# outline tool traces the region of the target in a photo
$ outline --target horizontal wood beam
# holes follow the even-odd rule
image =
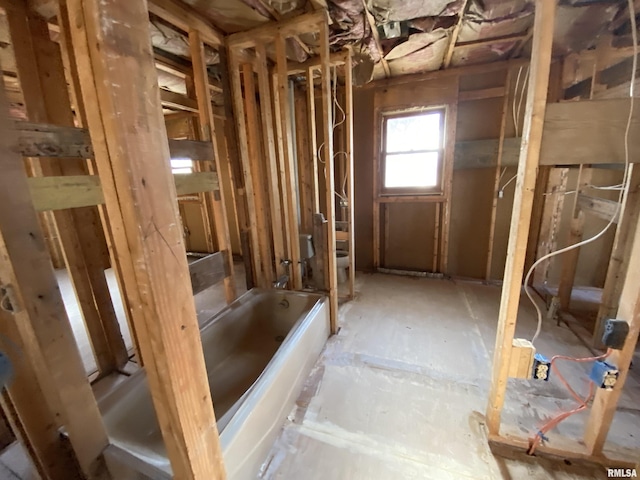
[[[104,204],[104,198],[100,180],[97,175],[83,175],[81,176],[60,176],[34,177],[28,178],[28,184],[34,206],[37,211],[59,210]],[[219,184],[216,172],[198,172],[189,174],[173,174],[177,196],[219,190]]]
[[[608,221],[615,215],[614,223],[618,223],[619,210],[618,206],[618,202],[611,200],[589,196],[583,194],[579,194],[578,199],[578,207],[583,211]]]
[[[224,44],[224,33],[217,29],[207,20],[186,4],[172,0],[149,0],[148,7],[149,12],[161,18],[171,24],[188,33],[191,29],[199,31],[204,42],[216,47]]]
[[[479,100],[491,98],[499,98],[504,97],[505,93],[505,86],[490,88],[477,90],[463,91],[459,92],[458,99],[460,101],[466,101]]]
[[[190,62],[156,47],[154,47],[154,57],[156,68],[173,75],[179,76],[182,78],[193,76],[193,69]],[[209,74],[208,79],[210,89],[221,94],[222,90],[222,86],[220,81],[219,81]]]
[[[568,438],[554,436],[554,441],[550,444],[540,444],[536,449],[536,455],[553,459],[572,460],[582,462],[592,462],[607,467],[614,465],[618,468],[635,468],[635,462],[630,459],[637,455],[637,451],[617,445],[609,452],[616,452],[616,458],[609,457],[602,454],[591,454],[583,444]],[[530,447],[529,440],[511,435],[496,435],[490,434],[488,440],[489,446],[493,452],[507,458],[519,453],[521,456],[515,458],[523,458]]]
[[[629,98],[625,99],[589,100],[571,102],[551,103],[546,110],[541,149],[540,165],[563,165],[625,163],[625,146],[624,135],[629,113]],[[640,152],[640,135],[630,134],[629,139],[630,152]],[[635,108],[630,132],[637,132],[640,128],[640,110]],[[630,162],[640,161],[637,155],[631,155]]]
[[[198,109],[197,102],[193,99],[181,94],[173,92],[168,90],[160,89],[160,97],[162,106],[166,108],[176,109],[186,111],[197,113]]]
[[[320,56],[314,56],[305,61],[300,63],[288,62],[287,67],[289,75],[300,74],[304,74],[310,68],[320,68],[321,64]],[[344,65],[348,56],[350,56],[350,52],[346,50],[344,51],[330,53],[329,62],[332,66]]]
[[[72,158],[93,158],[94,154],[89,134],[86,129],[45,124],[41,124],[26,122],[15,122],[15,126],[19,136],[17,144],[17,153],[27,157]],[[213,153],[210,142],[189,140],[175,140],[169,139],[169,146],[171,159],[186,158],[201,161],[212,160]]]
[[[33,204],[36,211],[63,210],[61,209],[77,208],[98,205],[104,203],[104,198],[98,175],[83,175],[81,176],[64,176],[32,177],[28,178],[28,184]]]
[[[598,83],[609,89],[630,81],[633,62],[633,49],[622,49],[622,54],[630,57],[612,66],[598,72],[596,71]],[[564,99],[572,99],[578,97],[589,97],[591,89],[593,78],[589,77],[565,89],[564,94]],[[640,72],[639,66],[636,73]]]
[[[518,42],[528,38],[529,37],[528,33],[516,35],[504,36],[491,38],[481,39],[465,42],[456,43],[455,48],[457,50],[471,48],[508,42]]]
[[[499,139],[485,139],[487,140],[464,141],[457,142],[455,146],[454,157],[454,170],[484,168],[494,168],[497,164],[497,160],[499,144]],[[501,167],[510,167],[517,166],[521,141],[520,137],[504,138],[503,152],[501,162]]]
[[[254,47],[256,43],[267,39],[272,40],[278,35],[287,38],[296,35],[317,32],[321,24],[327,21],[327,12],[323,9],[312,13],[308,13],[279,22],[271,22],[247,31],[236,33],[229,36],[227,40],[229,48],[236,49],[242,49]]]
[[[229,275],[227,257],[229,251],[217,252],[195,261],[189,264],[189,270],[193,292],[194,295],[216,284],[221,281]]]

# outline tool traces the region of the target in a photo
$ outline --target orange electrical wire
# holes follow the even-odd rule
[[[553,356],[550,362],[551,368],[555,373],[563,385],[568,389],[571,394],[578,402],[579,406],[572,410],[561,413],[549,421],[541,427],[530,441],[530,447],[527,453],[532,456],[545,434],[567,418],[588,408],[588,404],[591,400],[594,394],[593,382],[589,381],[589,394],[586,399],[582,399],[569,384],[555,365],[555,360],[565,360],[579,362],[585,362],[601,360],[608,357],[611,353],[611,349],[608,349],[606,353],[600,356],[577,358],[560,355]]]

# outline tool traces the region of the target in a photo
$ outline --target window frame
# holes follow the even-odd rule
[[[379,197],[407,196],[432,196],[436,195],[440,196],[444,195],[444,165],[446,138],[446,133],[445,129],[446,123],[447,110],[446,106],[431,106],[425,107],[381,112],[381,123],[380,130],[382,134],[380,149],[379,179],[378,191]],[[392,119],[415,116],[426,113],[440,113],[440,143],[438,149],[406,152],[387,152],[387,124],[388,120]],[[385,187],[385,181],[387,159],[387,155],[394,155],[406,153],[410,154],[415,153],[427,153],[429,152],[437,152],[438,156],[437,160],[438,164],[437,169],[437,181],[436,185],[429,187]]]

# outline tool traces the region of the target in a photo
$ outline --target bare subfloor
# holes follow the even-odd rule
[[[341,306],[340,332],[330,339],[263,467],[262,477],[270,479],[338,480],[411,479],[566,479],[607,478],[604,469],[554,463],[538,458],[531,462],[502,459],[493,455],[487,444],[483,418],[487,402],[501,289],[483,284],[378,275],[358,275],[356,300]],[[574,406],[567,392],[553,379],[548,383],[511,380],[503,417],[504,430],[526,438],[549,418]],[[630,378],[610,436],[610,443],[640,449],[640,385]],[[536,348],[545,355],[564,354],[576,356],[591,356],[589,352],[566,327],[546,321]],[[587,393],[586,365],[562,365],[561,369],[579,392]],[[523,299],[517,335],[529,339],[536,328],[532,308]],[[571,418],[558,429],[562,435],[580,438],[585,414]],[[548,435],[553,446],[553,432]]]

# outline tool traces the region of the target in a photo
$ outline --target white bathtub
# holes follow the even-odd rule
[[[201,335],[207,371],[228,478],[235,480],[255,478],[287,415],[291,411],[302,386],[329,335],[328,301],[319,295],[278,290],[252,289],[201,326]],[[119,480],[172,478],[171,469],[153,407],[144,370],[131,376],[99,403],[110,440],[105,456],[110,467]]]

